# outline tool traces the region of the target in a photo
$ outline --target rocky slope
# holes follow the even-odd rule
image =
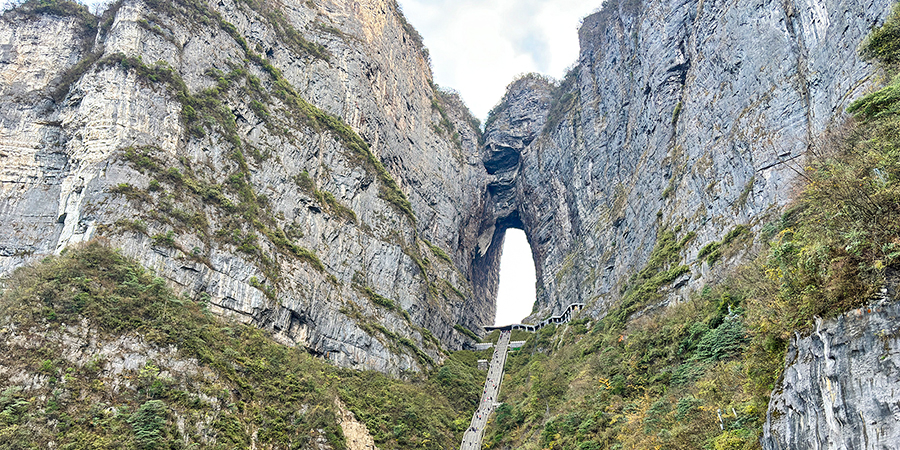
[[[463,425],[474,409],[481,387],[473,380],[480,377],[473,352],[456,352],[435,370],[442,376],[405,382],[377,372],[341,369],[299,348],[286,346],[272,339],[272,334],[256,327],[225,320],[209,312],[207,304],[192,301],[167,288],[165,281],[110,247],[94,242],[19,270],[5,282],[0,305],[0,447],[11,450],[31,448],[210,449],[235,448],[280,449],[288,448],[353,450],[376,447],[384,450],[414,448],[438,450],[461,438]]]
[[[897,417],[898,394],[895,387],[900,365],[900,306],[896,301],[896,293],[892,292],[878,301],[830,320],[818,320],[815,332],[802,338],[799,334],[791,341],[787,356],[787,366],[778,389],[773,394],[761,443],[765,450],[831,448],[876,449],[891,447],[888,443],[900,441]]]
[[[744,227],[757,233],[791,198],[797,173],[803,169],[804,156],[814,151],[822,132],[842,122],[846,106],[871,86],[878,70],[858,57],[857,44],[889,13],[889,0],[792,2],[756,1],[725,3],[677,0],[673,1],[610,1],[598,12],[585,19],[579,33],[581,49],[579,61],[557,88],[535,79],[515,82],[488,120],[484,158],[490,179],[481,231],[481,258],[476,260],[474,273],[494,274],[499,263],[496,251],[508,227],[524,228],[532,247],[538,278],[534,321],[559,312],[572,302],[585,302],[594,315],[603,315],[620,298],[632,274],[644,267],[661,233],[668,229],[684,240],[679,264],[689,264],[690,271],[672,271],[672,286],[662,301],[680,299],[721,274],[749,240],[724,239],[731,230],[742,235]],[[723,244],[711,260],[700,251],[709,243]]]
[[[472,330],[492,321],[502,240],[508,227],[524,228],[532,245],[539,280],[535,318],[557,313],[574,301],[587,303],[592,314],[601,315],[622,296],[632,274],[644,267],[664,232],[678,240],[678,258],[661,266],[668,289],[663,302],[680,298],[722,273],[751,240],[733,237],[758,230],[786,203],[804,155],[815,149],[818,135],[841,120],[845,106],[870,86],[877,70],[857,58],[856,45],[887,14],[889,1],[795,3],[611,2],[583,21],[579,63],[558,86],[537,76],[516,81],[488,121],[483,140],[459,99],[434,87],[421,41],[391,0],[268,3],[134,0],[117,3],[98,20],[73,10],[28,4],[4,15],[0,28],[4,42],[2,64],[2,189],[0,267],[4,272],[78,242],[102,236],[196,298],[208,298],[215,311],[274,330],[283,342],[302,345],[341,364],[398,373],[441,358],[441,347],[458,348],[465,342],[457,323]]]
[[[0,96],[0,268],[2,272],[89,239],[103,237],[195,298],[207,298],[215,311],[274,330],[285,343],[302,345],[341,364],[397,373],[441,359],[441,346],[458,347],[467,339],[452,327],[459,322],[472,327],[493,320],[493,301],[472,301],[468,260],[486,174],[475,152],[480,133],[461,101],[433,86],[425,50],[393,0],[309,2],[124,0],[113,5],[99,20],[64,2],[29,3],[5,14],[0,22],[2,46]]]

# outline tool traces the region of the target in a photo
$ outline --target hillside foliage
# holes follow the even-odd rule
[[[854,116],[822,138],[800,171],[804,182],[801,194],[782,216],[764,226],[754,238],[763,248],[755,259],[744,264],[716,286],[709,286],[689,301],[656,312],[638,311],[643,302],[633,301],[639,285],[651,297],[662,284],[631,284],[621,305],[596,323],[581,319],[558,329],[548,327],[530,338],[524,349],[510,355],[501,406],[486,433],[487,449],[549,449],[756,449],[759,443],[769,397],[778,384],[787,346],[794,333],[810,333],[816,317],[832,317],[867,303],[900,265],[900,118],[900,77],[896,66],[900,58],[900,9],[895,8],[893,15],[861,47],[861,54],[880,63],[888,81],[886,86],[860,98],[847,109]],[[751,236],[750,230],[743,226],[704,248],[701,258],[713,265],[722,247]],[[661,232],[655,256],[680,251],[669,231]],[[653,259],[633,282],[660,276]]]
[[[321,444],[338,450],[347,446],[337,421],[336,399],[340,398],[370,430],[379,448],[444,448],[445,443],[458,441],[477,402],[482,376],[475,367],[476,354],[461,351],[431,372],[400,381],[376,373],[339,369],[298,349],[278,344],[262,329],[217,318],[206,310],[207,295],[192,299],[174,294],[161,279],[103,244],[95,242],[17,271],[5,281],[0,310],[0,341],[7,345],[0,359],[0,448],[9,449],[46,448],[50,442],[63,449],[112,448],[130,449],[227,448],[314,448]],[[86,354],[72,349],[90,348],[94,343],[109,351]],[[138,361],[136,368],[127,368],[127,361]]]

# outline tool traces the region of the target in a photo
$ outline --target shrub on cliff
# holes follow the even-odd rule
[[[336,398],[340,398],[372,431],[380,448],[444,448],[443,444],[458,439],[477,402],[481,383],[474,383],[475,362],[455,358],[436,368],[436,376],[405,382],[369,372],[340,370],[298,348],[281,345],[257,327],[222,320],[206,311],[207,294],[192,299],[174,294],[164,281],[113,249],[96,242],[19,270],[3,282],[4,291],[0,295],[0,369],[0,448],[30,448],[54,442],[61,448],[250,448],[317,448],[324,441],[330,449],[347,448],[337,418]],[[403,435],[385,432],[403,424]]]
[[[506,408],[486,434],[488,448],[521,448],[531,444],[546,448],[680,448],[757,449],[770,395],[784,366],[786,345],[794,332],[810,332],[816,317],[834,317],[870,300],[873,292],[886,281],[888,271],[900,269],[900,140],[900,77],[857,101],[848,109],[856,117],[818,143],[802,174],[806,181],[798,198],[781,218],[763,228],[764,250],[721,282],[686,302],[654,312],[634,307],[646,304],[633,301],[641,283],[664,272],[653,261],[677,263],[676,238],[661,232],[653,255],[672,255],[667,259],[651,258],[646,267],[636,273],[620,304],[597,323],[587,337],[563,326],[552,334],[531,336],[523,351],[510,356],[504,397]],[[900,61],[900,6],[861,48],[864,56],[875,58],[891,76]],[[552,400],[537,396],[546,380],[564,378],[565,390]],[[746,234],[747,229],[735,229],[721,240],[703,248],[701,258],[713,255],[720,247]],[[657,285],[646,290],[652,300]],[[508,417],[523,418],[511,424]]]

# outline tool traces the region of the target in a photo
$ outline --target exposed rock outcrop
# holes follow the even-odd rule
[[[817,321],[816,331],[807,337],[796,336],[791,342],[787,354],[787,367],[769,405],[762,443],[765,450],[795,449],[858,449],[863,450],[893,448],[900,439],[900,392],[896,387],[900,371],[900,305],[894,301],[880,301],[863,308],[851,311],[835,319]]]
[[[668,299],[676,299],[706,282],[738,258],[726,258],[714,268],[698,257],[698,250],[740,224],[756,231],[789,199],[796,169],[823,130],[841,121],[845,106],[870,86],[876,69],[858,59],[855,46],[888,12],[890,0],[794,2],[610,1],[582,23],[580,61],[558,86],[536,76],[515,81],[485,127],[484,142],[460,99],[433,86],[425,51],[393,0],[259,2],[126,0],[114,5],[96,24],[78,15],[18,8],[0,19],[0,156],[0,273],[92,237],[104,237],[190,295],[209,300],[213,310],[275,331],[283,342],[302,345],[343,365],[399,373],[441,359],[443,348],[460,348],[467,340],[453,325],[476,330],[493,321],[500,253],[506,228],[523,228],[532,244],[538,278],[536,320],[560,312],[571,303],[586,303],[589,313],[602,316],[619,298],[630,276],[645,264],[661,230],[675,230],[685,245],[680,256],[692,271],[675,279]]]
[[[560,312],[569,304],[582,301],[594,315],[603,315],[619,298],[631,275],[645,264],[661,231],[668,228],[687,240],[681,256],[692,272],[676,279],[668,300],[680,298],[703,285],[740,257],[726,258],[713,268],[696,255],[705,244],[718,241],[738,224],[757,231],[792,197],[792,186],[805,156],[825,129],[841,123],[846,106],[871,86],[877,70],[857,56],[857,44],[889,13],[890,0],[791,2],[774,1],[723,3],[697,1],[610,1],[598,12],[585,19],[579,33],[581,52],[578,63],[555,90],[550,103],[536,102],[552,90],[542,85],[529,93],[516,83],[492,116],[486,130],[485,166],[495,178],[486,196],[487,210],[481,236],[496,226],[491,246],[476,263],[476,272],[492,274],[500,261],[492,250],[502,243],[505,226],[522,227],[531,244],[537,270],[538,296],[534,321]]]
[[[343,365],[399,373],[441,358],[441,345],[457,348],[467,340],[452,325],[488,323],[493,317],[493,301],[472,302],[469,268],[474,246],[466,243],[476,234],[486,174],[476,155],[479,133],[459,99],[435,89],[418,35],[407,25],[393,0],[279,2],[277,7],[267,2],[125,0],[112,6],[99,23],[63,13],[23,7],[6,13],[0,21],[3,52],[0,62],[0,272],[89,239],[104,237],[193,297],[207,297],[213,310],[274,330],[284,342],[304,346]]]

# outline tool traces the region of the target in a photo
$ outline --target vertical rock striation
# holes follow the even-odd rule
[[[787,354],[787,367],[769,405],[762,443],[764,450],[793,449],[797,450],[850,448],[863,450],[893,448],[900,439],[900,394],[895,387],[900,373],[900,304],[893,300],[878,302],[847,313],[835,319],[817,321],[816,332],[806,337],[796,336],[791,342]]]
[[[479,253],[488,260],[476,261],[477,271],[490,274],[499,262],[491,249],[502,244],[504,226],[523,227],[531,244],[537,270],[538,296],[534,320],[561,312],[570,303],[583,302],[594,315],[602,315],[619,300],[630,276],[645,265],[660,233],[667,230],[686,240],[680,256],[692,273],[675,279],[668,299],[678,299],[727,268],[740,248],[726,249],[725,258],[714,268],[697,255],[702,246],[717,241],[740,224],[756,232],[791,198],[793,182],[821,132],[842,122],[846,105],[869,88],[877,71],[859,59],[856,48],[872,27],[887,17],[890,0],[792,2],[774,1],[709,2],[699,1],[609,1],[596,13],[584,19],[580,32],[580,59],[557,88],[534,87],[531,94],[515,83],[487,123],[484,165],[495,178],[486,197],[487,209],[480,235],[496,227],[491,246]],[[533,97],[551,96],[549,103],[538,106]],[[525,120],[519,111],[530,110],[531,118]]]
[[[486,174],[476,155],[480,132],[459,99],[434,87],[419,36],[405,21],[394,0],[289,2],[124,0],[114,4],[98,22],[87,15],[24,5],[3,15],[0,26],[3,44],[0,62],[0,273],[88,239],[104,238],[216,312],[272,329],[283,342],[304,346],[343,365],[395,373],[421,368],[442,357],[442,346],[457,348],[467,340],[452,327],[457,323],[486,323],[492,319],[493,303],[472,301],[469,263],[474,251],[467,239],[476,233]]]
[[[535,319],[562,312],[570,303],[586,303],[589,313],[599,317],[620,299],[631,275],[645,265],[661,233],[674,233],[681,244],[679,259],[691,269],[673,279],[665,300],[677,299],[724,271],[742,249],[726,248],[717,267],[697,253],[741,224],[756,232],[789,200],[796,171],[823,131],[842,122],[844,106],[870,87],[876,70],[856,57],[857,44],[888,12],[890,0],[746,1],[729,4],[693,0],[611,0],[582,23],[578,63],[558,85],[533,75],[514,82],[481,133],[459,98],[433,85],[426,52],[393,0],[260,2],[249,0],[122,0],[99,18],[27,4],[3,14],[0,28],[0,273],[87,239],[104,238],[216,312],[272,329],[283,342],[304,346],[341,364],[396,373],[420,368],[467,341],[454,325],[476,330],[493,320],[501,248],[506,228],[523,228],[532,246],[539,281]]]

